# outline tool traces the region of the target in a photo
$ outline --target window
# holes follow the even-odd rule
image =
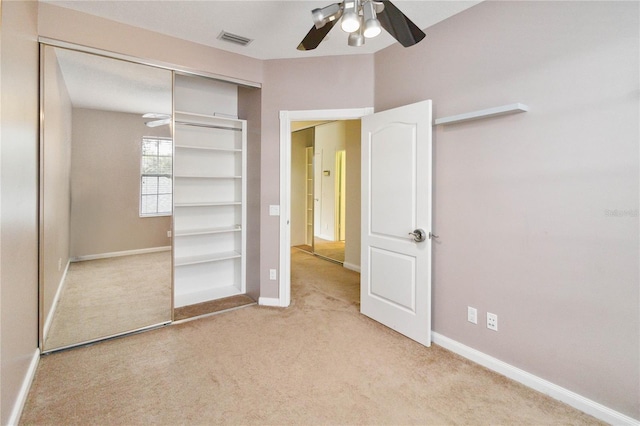
[[[140,217],[155,216],[162,216],[171,215],[172,211],[172,140],[170,139],[151,137],[143,137],[141,153],[141,170]]]

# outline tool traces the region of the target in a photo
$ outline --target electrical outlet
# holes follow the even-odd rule
[[[487,328],[492,330],[494,331],[498,331],[498,316],[495,314],[487,312]]]
[[[269,272],[269,279],[272,280],[276,280],[277,278],[277,273],[276,269],[270,269]]]
[[[468,306],[467,318],[468,322],[470,322],[474,324],[477,324],[477,309],[472,307]]]
[[[167,237],[170,238],[172,237],[172,232],[173,231],[169,230],[167,232]]]

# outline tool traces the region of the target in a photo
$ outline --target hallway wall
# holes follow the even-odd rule
[[[280,203],[279,176],[279,111],[361,108],[373,105],[373,55],[355,55],[301,59],[282,59],[265,61],[262,112],[262,154],[261,163],[262,201],[261,272],[261,297],[270,298],[278,298],[278,282],[268,280],[270,268],[277,268],[279,264],[279,217],[269,216],[268,205]]]

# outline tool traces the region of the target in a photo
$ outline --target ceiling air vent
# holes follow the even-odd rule
[[[246,46],[254,40],[248,38],[227,32],[223,30],[217,38],[220,40],[229,42],[237,44],[242,46]]]

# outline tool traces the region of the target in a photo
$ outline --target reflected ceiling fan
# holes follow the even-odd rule
[[[156,127],[170,124],[171,120],[171,115],[167,114],[157,113],[145,113],[142,117],[146,119],[153,119],[149,121],[145,121],[145,125],[148,127]]]
[[[391,1],[385,0],[380,1],[370,0],[345,0],[340,3],[331,4],[323,8],[313,9],[312,14],[314,25],[298,46],[298,50],[306,51],[315,49],[322,41],[337,22],[341,19],[341,27],[348,35],[348,46],[362,46],[367,38],[372,38],[380,34],[382,27],[401,44],[406,48],[419,42],[425,37],[425,33],[400,11]]]

